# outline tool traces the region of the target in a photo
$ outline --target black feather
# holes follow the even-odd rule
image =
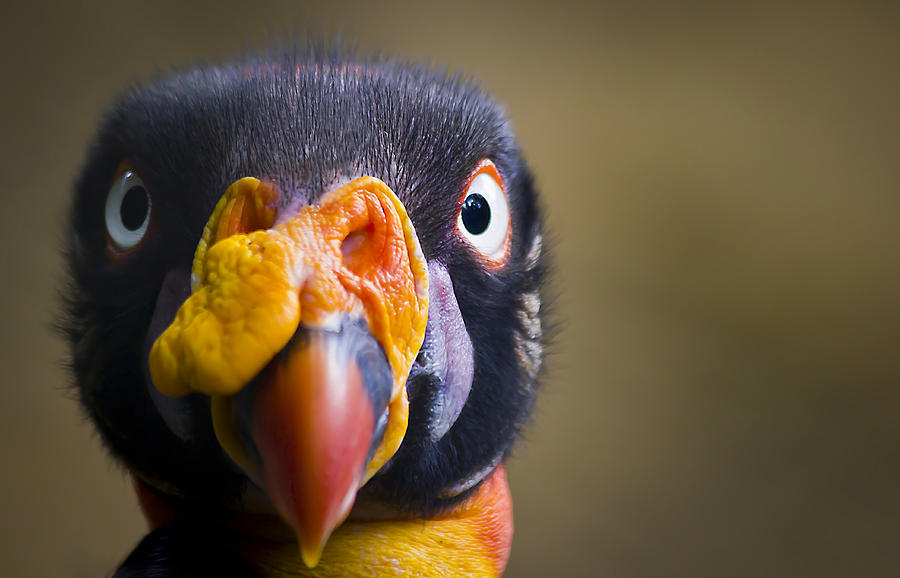
[[[144,538],[118,569],[112,578],[206,578],[212,576],[227,578],[248,578],[256,575],[242,558],[230,548],[235,538],[223,531],[220,526],[192,520],[175,522],[152,532]]]

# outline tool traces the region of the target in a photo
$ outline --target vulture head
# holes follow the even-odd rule
[[[130,472],[152,531],[126,560],[116,575],[205,575],[500,574],[508,558],[512,529],[511,506],[503,464],[533,404],[543,350],[541,291],[546,269],[540,212],[531,175],[502,108],[470,81],[421,67],[312,51],[263,57],[184,71],[126,91],[103,119],[75,188],[68,239],[67,333],[79,400],[110,451]]]

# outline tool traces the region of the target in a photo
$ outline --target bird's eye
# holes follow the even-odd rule
[[[502,185],[502,180],[492,162],[483,161],[474,172],[463,197],[457,223],[458,230],[462,237],[482,256],[491,264],[497,266],[502,265],[508,258],[510,234],[510,216],[508,203]]]
[[[151,198],[143,182],[137,174],[132,171],[126,170],[114,181],[108,193],[105,206],[105,222],[108,235],[115,248],[121,251],[126,251],[133,248],[144,238],[150,221],[151,205]]]

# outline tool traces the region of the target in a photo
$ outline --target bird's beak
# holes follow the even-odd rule
[[[295,528],[305,564],[315,566],[330,534],[348,515],[360,487],[396,452],[407,429],[408,407],[405,381],[424,337],[428,309],[427,267],[411,222],[401,202],[383,181],[365,176],[325,195],[317,204],[286,215],[274,184],[247,177],[232,184],[215,208],[196,251],[193,266],[192,293],[151,349],[149,362],[153,383],[164,394],[179,396],[198,391],[211,396],[214,427],[224,449],[268,494],[282,517]]]

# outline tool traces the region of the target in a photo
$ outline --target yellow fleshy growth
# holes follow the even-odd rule
[[[235,182],[219,201],[205,229],[193,262],[193,293],[181,307],[174,320],[153,345],[150,355],[150,371],[157,389],[168,395],[179,396],[198,391],[214,397],[237,394],[288,343],[301,322],[309,326],[328,326],[338,314],[362,316],[387,355],[394,377],[387,428],[364,476],[366,481],[395,453],[405,434],[408,416],[408,402],[404,386],[411,366],[423,341],[427,316],[427,266],[411,222],[401,202],[381,180],[364,176],[324,196],[317,205],[302,208],[292,219],[275,225],[277,192],[272,184],[248,177]]]

